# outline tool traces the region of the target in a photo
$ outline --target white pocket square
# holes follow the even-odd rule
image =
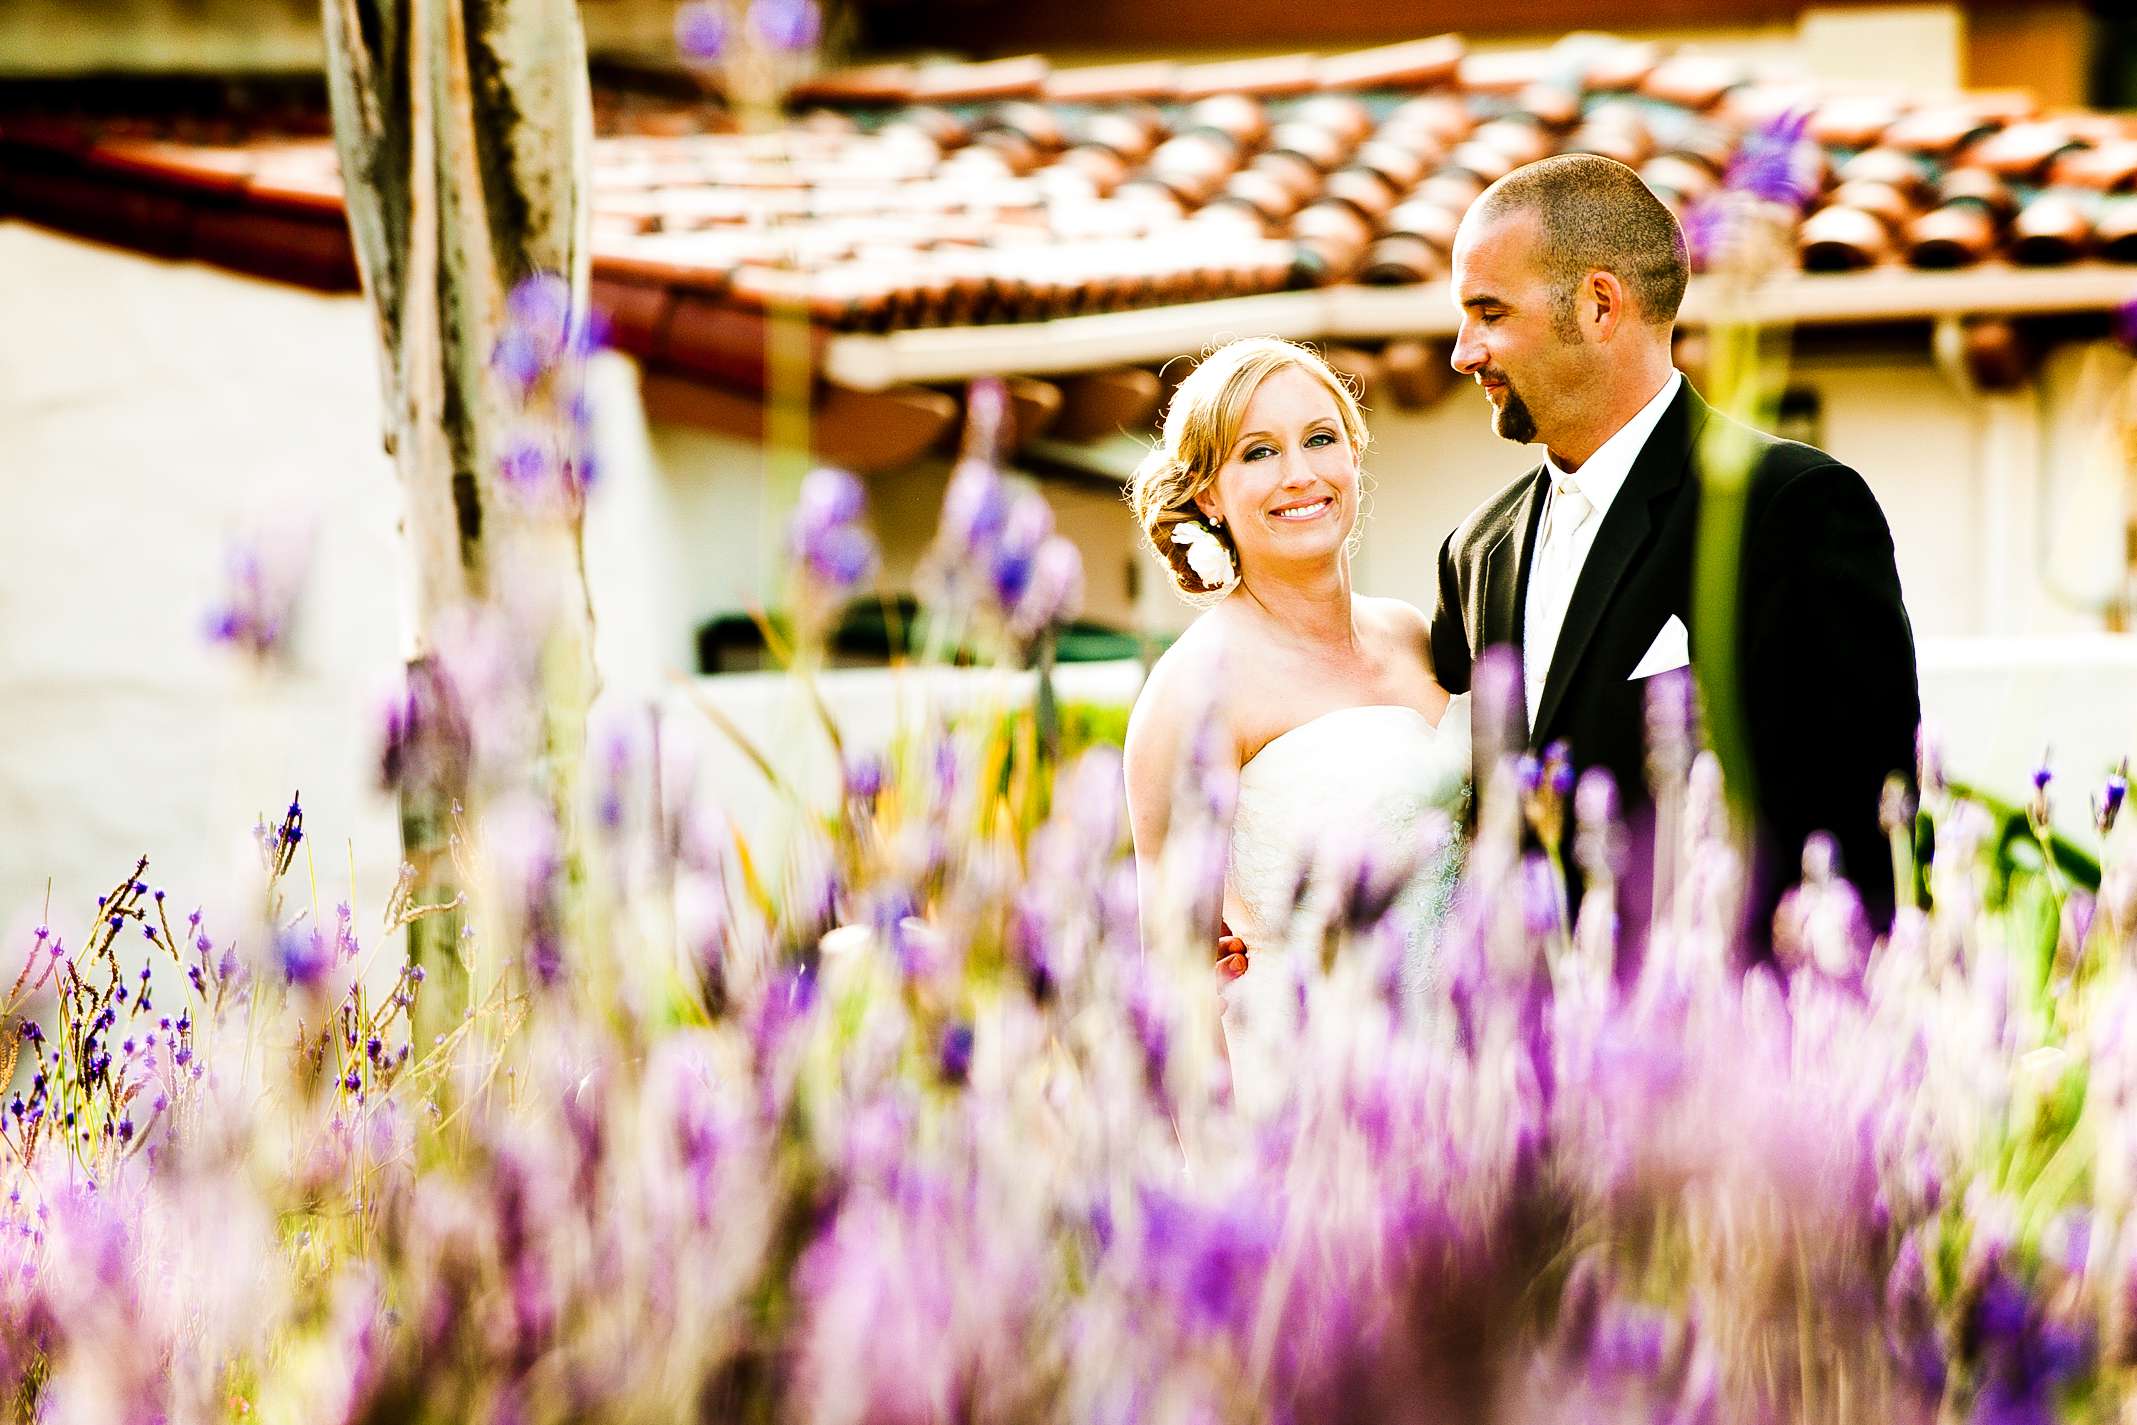
[[[1653,643],[1630,675],[1628,681],[1637,680],[1689,666],[1690,662],[1687,628],[1679,617],[1672,614],[1658,633]]]

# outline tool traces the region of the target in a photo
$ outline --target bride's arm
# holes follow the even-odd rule
[[[1160,672],[1155,669],[1131,712],[1124,745],[1124,777],[1135,860],[1142,941],[1147,947],[1159,922],[1160,859],[1170,820],[1172,792],[1177,776],[1181,742],[1182,720],[1177,697],[1169,697]]]
[[[1186,643],[1178,644],[1159,660],[1131,712],[1124,748],[1124,775],[1137,872],[1139,908],[1143,942],[1147,948],[1166,917],[1162,864],[1183,757],[1203,718],[1222,714],[1210,704],[1213,670]],[[1215,943],[1218,925],[1190,927],[1189,933]]]

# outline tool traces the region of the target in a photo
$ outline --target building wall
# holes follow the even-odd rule
[[[346,898],[352,843],[362,903],[377,908],[397,845],[389,805],[369,792],[370,715],[398,660],[396,488],[380,444],[373,332],[363,306],[196,266],[162,263],[0,221],[0,456],[9,506],[0,527],[0,903],[0,947],[15,948],[25,920],[42,917],[49,876],[52,928],[74,942],[105,892],[146,852],[152,881],[193,904],[229,889],[257,815],[278,813],[297,789],[307,805],[322,905]],[[261,678],[204,638],[204,622],[220,591],[227,540],[257,521],[311,523],[310,585],[286,670]]]

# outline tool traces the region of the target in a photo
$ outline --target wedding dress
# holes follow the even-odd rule
[[[1453,699],[1437,723],[1407,705],[1367,705],[1337,709],[1296,726],[1268,742],[1240,769],[1225,887],[1225,921],[1247,948],[1248,970],[1226,988],[1224,1018],[1237,1102],[1249,1110],[1280,1094],[1287,1017],[1296,1018],[1302,957],[1319,954],[1326,926],[1362,856],[1382,875],[1406,868],[1407,876],[1388,913],[1388,924],[1401,941],[1403,991],[1415,1002],[1429,1003],[1443,992],[1436,943],[1461,858],[1458,837],[1471,760],[1467,697]]]

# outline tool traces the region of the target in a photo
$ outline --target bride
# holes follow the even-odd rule
[[[1169,567],[1181,595],[1206,608],[1156,664],[1134,707],[1126,737],[1125,774],[1147,945],[1167,910],[1159,863],[1183,774],[1237,778],[1224,880],[1223,920],[1237,940],[1224,942],[1225,1026],[1236,1082],[1249,1076],[1247,1040],[1264,1038],[1298,972],[1292,957],[1321,940],[1311,892],[1295,914],[1315,866],[1338,847],[1401,866],[1416,851],[1426,823],[1457,815],[1469,764],[1465,709],[1432,679],[1427,618],[1411,604],[1354,592],[1351,563],[1359,529],[1361,460],[1369,438],[1355,397],[1311,349],[1273,338],[1245,338],[1216,349],[1181,383],[1166,413],[1162,441],[1134,474],[1129,496],[1145,535]],[[1404,982],[1413,995],[1428,996],[1438,987],[1432,936],[1452,878],[1452,854],[1437,855],[1412,876],[1390,912],[1404,939]],[[1190,930],[1214,942],[1217,925]]]

